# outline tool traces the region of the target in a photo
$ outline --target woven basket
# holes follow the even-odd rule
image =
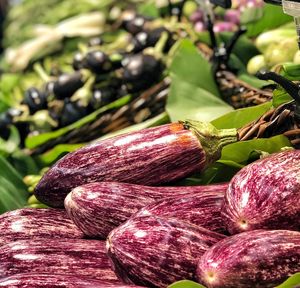
[[[229,71],[224,69],[224,68],[221,70],[216,71],[215,77],[219,90],[224,101],[228,103],[236,109],[241,108],[258,105],[272,100],[272,95],[273,89],[269,87],[266,87],[262,89],[258,89],[243,81],[237,78],[235,74]],[[198,43],[197,46],[204,57],[208,60],[212,59],[213,55],[213,50],[207,45],[203,43]]]
[[[49,141],[31,151],[32,155],[40,154],[50,149],[59,144],[66,143],[84,143],[99,138],[105,134],[119,130],[135,124],[140,123],[161,113],[164,111],[170,84],[170,78],[165,78],[164,80],[143,92],[137,97],[127,104],[117,109],[111,109],[100,115],[96,120],[57,138]]]
[[[266,138],[282,134],[288,138],[293,146],[298,149],[300,148],[300,117],[295,113],[296,109],[296,105],[295,101],[290,101],[292,102],[285,103],[277,107],[268,111],[264,114],[258,119],[246,125],[238,130],[239,139],[241,141],[259,138]]]

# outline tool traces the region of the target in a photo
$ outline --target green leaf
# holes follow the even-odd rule
[[[211,122],[216,128],[220,129],[235,128],[239,128],[257,119],[271,108],[272,104],[271,102],[266,102],[266,103],[259,105],[251,107],[239,109],[233,111],[218,118],[217,118]]]
[[[168,114],[165,112],[164,112],[160,114],[143,122],[136,124],[114,132],[106,134],[103,136],[95,140],[95,141],[102,140],[113,137],[123,134],[137,131],[148,128],[153,127],[160,125],[166,124],[166,123],[170,122],[170,120]]]
[[[1,214],[7,211],[12,210],[23,207],[27,202],[28,194],[26,185],[23,183],[21,175],[0,155],[0,168],[1,166],[0,175],[0,214]]]
[[[280,151],[283,148],[291,145],[287,138],[281,135],[270,138],[264,139],[256,139],[247,141],[239,142],[225,146],[222,151],[221,159],[207,168],[204,172],[199,175],[194,175],[190,178],[185,179],[179,182],[179,185],[206,185],[211,183],[215,183],[226,182],[230,181],[235,174],[242,168],[246,165],[258,159],[263,155],[267,153],[272,153]]]
[[[213,77],[210,63],[205,59],[202,56],[192,42],[188,40],[182,40],[177,49],[170,68],[170,72],[172,80],[170,91],[167,102],[166,109],[172,121],[183,120],[188,118],[196,120],[209,121],[219,115],[222,115],[232,110],[232,107],[220,99],[217,86]]]
[[[178,76],[176,77],[182,81],[187,82],[195,86],[203,89],[208,91],[214,95],[219,96],[219,92],[213,76],[210,63],[205,59],[203,57],[193,43],[189,40],[182,40],[175,54],[174,58],[170,67],[170,71],[171,77]]]
[[[210,121],[216,117],[224,114],[232,110],[233,108],[219,98],[215,96],[208,91],[202,88],[198,87],[191,83],[183,81],[176,75],[172,75],[172,83],[168,97],[167,102],[166,109],[172,121],[176,121],[181,120],[190,119],[202,121]]]
[[[242,25],[243,24],[248,24],[252,22],[255,22],[259,20],[263,17],[263,9],[260,7],[248,7],[250,8],[246,8],[243,12],[240,20]]]
[[[246,34],[250,37],[256,36],[261,33],[268,30],[279,27],[280,26],[286,23],[293,21],[292,17],[288,15],[283,13],[282,7],[266,4],[263,9],[263,14],[259,21],[252,22],[246,25],[248,30]]]
[[[285,282],[275,288],[295,288],[300,287],[300,272],[297,273],[288,278]]]
[[[258,54],[259,54],[259,51],[254,44],[248,37],[244,35],[239,38],[234,47],[232,51],[232,53],[238,57],[244,64],[245,65],[247,65],[248,61],[253,57]],[[225,42],[224,43],[228,44],[231,40],[233,36],[234,33],[230,32],[224,32],[219,35],[221,40]]]
[[[126,104],[131,100],[131,96],[128,95],[121,98],[107,105],[100,108],[92,113],[81,119],[67,126],[57,130],[50,132],[41,134],[36,136],[28,137],[26,138],[25,143],[26,147],[30,149],[35,148],[45,143],[50,140],[57,138],[63,135],[88,123],[93,121],[103,113],[111,109],[118,108]]]
[[[261,88],[270,84],[270,82],[263,80],[261,80],[256,77],[246,73],[243,73],[239,75],[238,78],[243,81],[256,88],[261,89]]]
[[[180,280],[182,281],[178,281],[168,286],[167,288],[204,288],[206,287],[202,285],[193,281],[187,280]]]
[[[140,130],[143,129],[155,126],[164,124],[169,122],[169,118],[166,112],[158,115],[141,123],[136,124],[114,132],[106,134],[103,136],[93,141],[102,140],[119,135]],[[55,146],[55,147],[41,155],[38,156],[38,160],[44,165],[49,166],[60,158],[65,154],[76,150],[86,144],[84,142],[79,144],[60,144]],[[33,174],[35,173],[30,173]]]
[[[259,52],[259,51],[254,44],[254,42],[250,40],[247,36],[243,35],[238,40],[235,45],[233,49],[232,54],[239,58],[240,62],[241,61],[245,66],[251,58],[260,53]],[[222,42],[226,45],[227,44],[228,45],[232,38],[234,34],[235,33],[229,32],[222,32],[217,35],[217,42],[220,46]],[[202,42],[206,43],[207,45],[211,45],[210,40],[210,38],[208,32],[202,32],[199,36],[199,40]]]
[[[273,101],[273,106],[276,107],[280,106],[280,105],[293,100],[293,99],[284,89],[279,86],[278,88],[273,91],[273,98],[272,103]]]
[[[13,153],[7,157],[7,159],[18,172],[23,177],[29,174],[37,174],[40,170],[43,167],[40,167],[33,157],[27,154],[25,150],[18,150]]]
[[[53,148],[45,153],[39,156],[38,158],[43,164],[47,166],[50,165],[67,153],[71,152],[78,149],[84,145],[84,143],[82,144],[61,144],[57,145]]]
[[[224,164],[228,164],[228,161],[232,161],[241,164],[247,163],[253,151],[265,152],[270,153],[274,153],[279,151],[285,147],[291,147],[291,143],[286,137],[282,135],[278,135],[270,138],[266,138],[256,139],[246,141],[242,141],[227,145],[223,148],[221,158],[218,162]]]
[[[284,63],[280,68],[280,74],[290,80],[295,81],[299,81],[300,77],[300,64],[288,63]]]
[[[10,129],[10,134],[8,139],[6,140],[0,138],[0,155],[4,156],[8,155],[12,153],[18,149],[20,143],[20,139],[18,129],[15,127],[13,125]]]
[[[142,3],[137,7],[138,9],[139,14],[150,17],[157,18],[160,16],[159,11],[155,3],[148,2],[150,3],[145,2],[147,3]]]

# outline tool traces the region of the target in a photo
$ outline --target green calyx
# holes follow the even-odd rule
[[[237,130],[235,129],[218,129],[211,124],[207,122],[201,122],[193,120],[188,120],[184,121],[180,121],[183,125],[185,129],[190,130],[196,135],[200,142],[202,147],[206,154],[206,166],[220,159],[221,155],[222,148],[227,145],[238,141]]]

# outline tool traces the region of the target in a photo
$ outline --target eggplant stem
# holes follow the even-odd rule
[[[300,90],[299,86],[291,81],[280,75],[274,72],[261,71],[257,73],[257,77],[262,80],[271,80],[283,87],[287,92],[297,103],[298,104],[300,104],[300,96],[299,94]]]
[[[213,23],[211,18],[209,14],[207,13],[206,17],[207,21],[206,19],[207,25],[207,29],[209,33],[211,44],[212,47],[215,53],[218,49],[217,42],[215,32],[213,30]]]
[[[226,52],[226,56],[227,60],[228,60],[236,43],[241,36],[247,32],[247,28],[245,26],[241,26],[238,30],[239,31],[236,31],[228,44],[228,45],[225,46]]]

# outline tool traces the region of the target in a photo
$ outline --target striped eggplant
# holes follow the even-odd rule
[[[58,209],[43,209],[24,208],[7,212],[1,215],[0,216],[0,246],[18,240],[22,240],[36,238],[84,238],[84,234],[76,226],[64,210]]]
[[[111,267],[110,261],[106,254],[104,241],[81,239],[62,239],[42,239],[22,240],[16,241],[0,247],[0,278],[2,278],[22,273],[42,273],[57,274],[74,275],[108,281],[114,281],[119,282]]]
[[[111,230],[123,223],[133,214],[143,207],[159,199],[170,197],[174,198],[185,194],[200,195],[195,198],[196,202],[194,206],[190,201],[185,203],[186,210],[181,211],[183,200],[176,201],[171,200],[173,207],[166,207],[165,212],[180,217],[178,214],[188,219],[196,224],[204,223],[197,221],[200,212],[194,217],[187,210],[191,208],[197,209],[202,205],[203,210],[202,216],[207,218],[207,225],[211,225],[211,230],[222,230],[223,225],[221,224],[219,214],[220,204],[228,184],[219,184],[202,186],[168,187],[157,187],[115,182],[96,182],[83,185],[75,188],[67,196],[64,201],[66,209],[70,217],[79,228],[83,231],[85,235],[96,238],[106,238]],[[156,214],[152,209],[152,214]],[[208,218],[213,216],[213,220]],[[181,209],[176,211],[179,207]]]
[[[91,144],[66,155],[47,171],[36,187],[34,192],[38,200],[52,207],[63,207],[65,196],[75,187],[92,182],[112,181],[148,185],[157,185],[174,181],[183,178],[192,173],[201,171],[218,158],[224,145],[237,141],[237,129],[217,130],[212,124],[193,121],[184,122],[168,124],[118,136]]]
[[[155,202],[146,206],[133,215],[133,217],[142,216],[155,215],[160,217],[175,218],[198,226],[220,233],[226,233],[225,225],[221,216],[221,208],[224,198],[224,190],[220,191],[210,192],[204,193],[194,193],[181,196],[167,198]]]
[[[230,288],[234,287],[245,288],[263,288],[274,287],[286,280],[291,275],[300,271],[300,232],[285,230],[254,230],[252,231],[244,232],[227,238],[217,243],[208,250],[200,259],[197,266],[197,277],[199,282],[205,285],[209,288]]]
[[[0,279],[0,287],[13,288],[142,288],[142,286],[129,285],[120,283],[116,283],[107,281],[96,280],[78,276],[58,274],[34,273],[23,273]]]
[[[112,260],[114,269],[119,278],[128,283],[150,287],[165,287],[173,282],[183,279],[195,279],[196,268],[199,257],[211,246],[226,237],[226,236],[189,223],[184,221],[170,218],[163,218],[155,216],[146,216],[142,217],[133,217],[123,224],[112,231],[107,238],[107,247],[108,255]]]
[[[225,194],[225,198],[224,205],[222,209],[222,216],[230,233],[233,234],[245,231],[259,229],[281,229],[298,230],[300,226],[300,150],[293,150],[273,154],[267,157],[257,161],[241,169],[232,179]]]

